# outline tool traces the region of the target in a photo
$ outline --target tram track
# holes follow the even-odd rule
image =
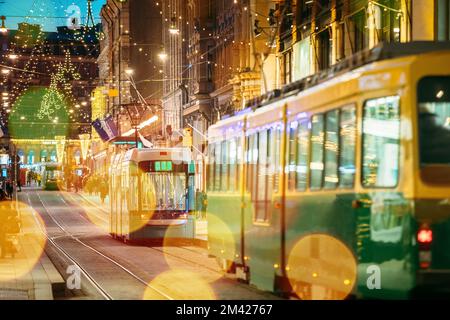
[[[155,253],[166,261],[168,257],[184,264],[189,265],[194,269],[198,270],[198,269],[213,273],[218,275],[217,279],[222,279],[228,281],[232,281],[233,285],[241,290],[255,294],[265,299],[267,298],[272,299],[276,297],[262,293],[247,284],[236,281],[236,279],[222,270],[210,266],[206,263],[198,263],[196,257],[205,258],[205,254],[197,250],[182,246],[166,248],[162,247],[143,246],[148,250]],[[70,194],[68,199],[66,198],[67,194],[58,194],[58,196],[65,205],[69,208],[77,207],[76,211],[81,218],[88,223],[92,223],[85,215],[85,211],[83,210],[83,206],[79,207],[80,201]],[[84,246],[90,250],[94,250],[96,254],[100,255],[103,259],[107,259],[108,261],[121,266],[138,278],[142,279],[132,271],[121,263],[115,260],[111,255],[93,247],[85,242],[76,237],[77,242],[81,242]],[[168,300],[173,300],[175,299],[168,294],[151,286],[151,284],[137,280],[142,284],[154,290],[156,289],[157,293],[165,295],[164,298]],[[169,252],[172,250],[179,250],[188,252],[192,255],[191,258],[182,256],[185,254],[179,254],[179,252]],[[104,220],[105,219],[98,212],[96,215],[98,219]],[[73,239],[73,233],[70,233],[69,237]],[[105,212],[102,209],[97,207],[101,212]],[[81,196],[81,201],[85,202],[85,200]],[[60,230],[65,230],[64,227]],[[51,218],[55,219],[52,215]],[[42,202],[45,202],[41,199]]]
[[[78,260],[74,255],[69,253],[62,245],[58,244],[56,240],[65,238],[70,239],[96,255],[107,261],[138,282],[146,288],[150,288],[152,290],[158,295],[164,298],[164,300],[175,300],[170,295],[151,285],[126,267],[112,258],[86,243],[70,232],[53,216],[38,192],[34,192],[39,200],[39,202],[50,220],[65,234],[53,237],[48,233],[46,229],[38,219],[33,211],[34,218],[39,227],[50,243],[72,263],[78,267],[81,272],[100,295],[106,300],[115,300],[112,294],[108,293],[108,289],[104,288],[86,268]],[[28,203],[33,208],[29,194],[27,193]],[[68,205],[63,199],[63,203],[68,207]]]
[[[203,264],[198,263],[186,258],[184,258],[169,252],[163,248],[159,247],[158,248],[149,246],[145,247],[160,254],[170,256],[180,261],[191,264],[191,265],[207,269],[215,273],[223,275],[223,273],[222,272],[215,269],[207,266]],[[181,247],[177,247],[177,249],[181,249],[187,251],[188,251],[193,254],[203,257],[204,256],[200,253],[194,250],[187,248],[183,246],[179,246]],[[75,203],[73,195],[69,195],[70,199],[70,202]],[[94,215],[101,220],[106,221],[104,218],[97,214]],[[97,210],[102,211],[104,210],[95,206]],[[82,198],[83,201],[86,202],[86,200]],[[63,201],[65,201],[64,198]]]

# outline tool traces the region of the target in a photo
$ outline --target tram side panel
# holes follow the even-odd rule
[[[230,189],[230,182],[228,178],[228,167],[227,158],[230,146],[229,141],[225,140],[209,145],[208,186],[207,204],[208,236],[208,243],[209,253],[216,257],[221,267],[225,270],[230,270],[236,265],[242,265],[241,246],[241,217],[242,211],[241,200],[241,195],[239,191],[239,178],[237,177],[240,167],[234,166],[235,174]]]

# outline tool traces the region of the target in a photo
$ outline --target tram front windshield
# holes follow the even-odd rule
[[[61,176],[61,172],[54,169],[47,169],[46,174],[46,180],[56,180],[60,179]]]
[[[162,210],[160,211],[169,210],[186,210],[186,173],[163,172],[165,173],[154,172],[150,173],[144,173],[142,179],[143,210]]]
[[[426,77],[419,81],[418,90],[418,103],[419,101],[418,112],[419,139],[420,161],[423,171],[430,172],[438,168],[450,167],[450,77],[446,76],[437,76],[433,77]],[[433,180],[432,176],[438,179],[442,179],[442,172],[435,172],[426,180]]]

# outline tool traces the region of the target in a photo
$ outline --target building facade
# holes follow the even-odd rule
[[[117,139],[128,138],[134,127],[156,115],[158,120],[144,128],[139,132],[150,141],[161,140],[162,134],[161,98],[163,93],[162,71],[163,63],[160,56],[163,51],[161,17],[159,8],[155,1],[149,0],[120,2],[112,0],[108,0],[101,10],[101,16],[103,28],[103,36],[100,42],[100,53],[98,58],[99,72],[99,86],[94,92],[93,100],[96,102],[93,110],[95,114],[94,119],[102,119],[109,116],[114,117],[119,133]],[[132,142],[124,144],[105,143],[95,134],[92,143],[92,170],[101,175],[107,174],[111,156],[113,154],[134,146]]]

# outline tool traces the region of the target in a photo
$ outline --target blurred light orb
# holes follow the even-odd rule
[[[46,236],[43,231],[45,227],[44,223],[38,213],[31,207],[21,202],[17,203],[10,201],[0,202],[0,235],[5,241],[2,250],[5,250],[3,257],[0,258],[0,285],[7,287],[8,283],[24,277],[31,277],[31,272],[38,263],[46,244]]]
[[[162,273],[152,280],[144,293],[143,300],[160,300],[165,298],[156,291],[162,292],[165,294],[175,300],[215,300],[216,296],[212,288],[207,281],[206,281],[197,273],[196,273],[182,269],[174,269]]]
[[[329,235],[323,234],[312,234],[301,238],[293,247],[289,252],[286,269],[289,281],[293,290],[300,299],[307,300],[344,300],[352,291],[356,281],[357,269],[357,262],[351,250],[343,243],[339,240]]]

